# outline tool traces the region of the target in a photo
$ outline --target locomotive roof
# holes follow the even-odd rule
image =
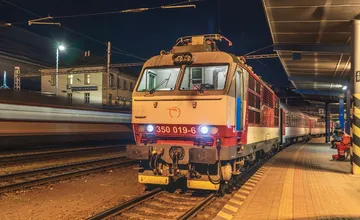
[[[215,52],[193,52],[194,56],[194,63],[199,64],[220,63],[230,63],[235,62],[234,57],[235,59],[237,58],[225,52],[217,51]],[[146,61],[144,65],[144,68],[148,67],[159,66],[172,66],[174,65],[174,61],[172,59],[173,53],[168,53],[170,54],[166,54],[155,56]]]

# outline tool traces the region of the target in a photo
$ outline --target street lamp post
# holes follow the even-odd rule
[[[56,75],[55,79],[56,83],[56,96],[58,96],[59,84],[58,80],[58,76],[59,60],[59,50],[61,51],[65,50],[65,46],[61,45],[60,44],[57,48],[56,53]]]

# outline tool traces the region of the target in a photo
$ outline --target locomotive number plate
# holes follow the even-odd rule
[[[162,126],[158,125],[160,126],[156,126],[156,133],[163,134],[190,134],[195,135],[197,132],[197,130],[195,126]]]

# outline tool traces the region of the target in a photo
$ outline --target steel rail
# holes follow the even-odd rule
[[[51,159],[62,158],[66,156],[79,155],[85,155],[102,152],[110,152],[119,151],[119,147],[104,147],[104,148],[82,149],[70,150],[66,151],[46,152],[42,153],[28,154],[16,156],[10,156],[0,157],[0,165],[27,162],[31,162],[35,160],[46,160]]]
[[[132,207],[149,199],[162,192],[162,189],[161,188],[157,188],[147,193],[141,195],[130,200],[113,207],[98,214],[87,219],[90,220],[99,220],[118,214],[127,209]]]
[[[119,148],[126,146],[123,144],[105,144],[91,145],[83,144],[83,146],[80,145],[82,144],[71,143],[73,144],[65,145],[58,145],[54,144],[52,145],[36,146],[24,148],[15,149],[2,151],[0,154],[0,159],[4,157],[18,156],[25,155],[29,155],[42,153],[59,152],[66,152],[78,150],[99,149],[115,147],[121,147]]]
[[[189,218],[195,216],[197,212],[207,204],[213,200],[215,199],[215,193],[212,193],[203,200],[201,201],[196,205],[185,213],[176,219],[180,220],[184,220],[189,219]]]
[[[116,161],[122,159],[126,159],[126,156],[122,156],[120,157],[116,157],[103,159],[86,161],[84,162],[80,162],[51,167],[43,168],[27,171],[3,175],[0,176],[0,181],[4,181],[11,180],[17,178],[21,178],[28,177],[36,175],[48,173],[50,172],[68,169],[76,168],[80,166],[87,165],[91,165],[97,163],[102,163]]]
[[[12,184],[1,187],[0,188],[0,193],[26,188],[33,186],[44,184],[46,183],[58,181],[80,176],[94,173],[125,166],[128,165],[132,165],[137,163],[137,161],[129,160],[131,161],[115,162],[112,164],[103,165],[98,167],[87,169],[82,170],[73,172],[69,172],[62,174],[56,174],[52,176],[48,177],[45,177],[33,180],[17,183]],[[94,163],[94,165],[100,165],[95,163]],[[66,169],[65,171],[70,171]],[[53,170],[53,172],[55,171],[57,170]],[[81,168],[80,165],[79,168]]]

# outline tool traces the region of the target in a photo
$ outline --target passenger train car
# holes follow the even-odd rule
[[[314,137],[319,137],[325,135],[325,122],[319,118],[315,117],[311,117],[307,115],[302,113],[298,110],[289,108],[289,107],[281,103],[280,105],[281,111],[281,138],[282,136],[281,143],[283,145],[287,145],[298,141],[311,139],[309,138]]]
[[[281,116],[279,99],[265,82],[253,72],[252,68],[245,64],[245,59],[218,50],[216,45],[217,41],[227,41],[231,44],[225,37],[218,35],[204,35],[180,38],[170,52],[163,52],[159,55],[149,59],[144,65],[133,94],[132,119],[134,136],[136,144],[127,146],[127,158],[140,160],[140,169],[138,175],[139,183],[162,185],[167,185],[181,178],[186,180],[188,188],[196,189],[217,190],[226,183],[228,183],[256,160],[269,151],[279,149],[281,142],[281,136],[280,123],[287,123]],[[284,124],[284,134],[296,135],[290,127]],[[304,127],[301,135],[308,136],[310,131]],[[307,125],[304,118],[303,126]]]

